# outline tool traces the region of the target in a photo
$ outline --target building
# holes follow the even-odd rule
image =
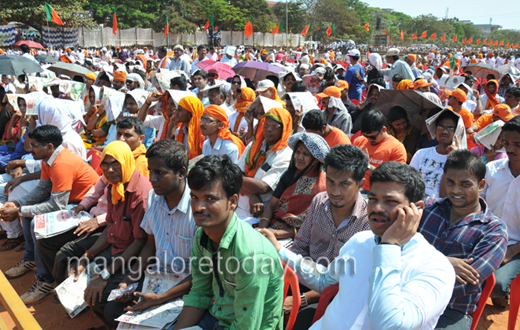
[[[482,34],[482,35],[487,36],[491,35],[491,33],[503,27],[499,25],[485,24],[475,24],[474,26],[479,29]]]
[[[270,8],[271,8],[279,2],[273,1],[266,1],[269,7]]]

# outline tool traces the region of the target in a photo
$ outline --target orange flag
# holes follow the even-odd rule
[[[366,23],[363,27],[365,27],[367,33],[368,32],[370,31],[370,23]]]
[[[312,25],[312,23],[310,23],[306,26],[305,26],[303,30],[301,31],[301,35],[305,36],[309,31]]]
[[[113,20],[113,34],[116,35],[117,33],[118,28],[117,23],[117,19],[115,10],[114,9]]]
[[[436,33],[432,33],[430,37],[430,39],[436,39],[437,37],[437,33],[435,32]]]
[[[252,21],[247,21],[249,22],[245,25],[245,29],[244,32],[247,38],[249,38],[253,33],[253,26],[251,22]]]
[[[55,23],[63,26],[64,24],[56,12],[51,5],[46,2],[45,3],[46,15],[47,21],[51,21]],[[6,26],[7,24],[7,23],[4,17],[4,22]]]
[[[492,45],[493,44],[493,40],[489,40],[488,45]]]
[[[280,24],[279,23],[273,31],[272,29],[272,33],[273,35],[279,33]]]
[[[204,26],[204,34],[206,31],[209,27],[209,19],[208,19]]]
[[[458,36],[456,34],[453,38],[452,36],[452,42],[456,42],[458,40]]]
[[[509,42],[507,42],[505,46],[508,47],[509,47]]]
[[[500,41],[500,42],[499,46],[503,46],[504,44],[504,40]]]
[[[465,46],[467,42],[465,37],[462,42]]]
[[[445,34],[439,38],[441,39],[439,40],[444,41],[446,38],[446,34]]]
[[[481,41],[480,37],[479,39],[476,40],[476,44],[479,45]]]
[[[498,46],[498,40],[495,40],[494,44],[492,45],[494,46]]]
[[[416,33],[412,33],[411,37],[412,37],[413,40],[416,40],[417,38]]]
[[[404,41],[404,30],[401,30],[400,36],[402,41],[403,39]]]
[[[473,38],[471,36],[467,41],[467,43],[472,43],[473,42]]]
[[[487,38],[483,40],[483,45],[487,44]]]
[[[421,35],[420,37],[422,38],[426,38],[427,37],[428,31],[424,31]]]
[[[332,32],[332,27],[329,27],[326,31],[326,37],[329,38],[329,37]]]

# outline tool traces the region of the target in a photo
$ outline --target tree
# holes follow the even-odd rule
[[[275,18],[272,14],[271,8],[270,8],[265,0],[228,0],[229,4],[239,9],[241,14],[240,17],[244,24],[238,27],[235,24],[235,29],[242,30],[252,16],[254,20],[253,23],[255,32],[269,32],[269,28],[275,26]]]
[[[288,20],[288,26],[286,27],[286,3],[279,2],[271,8],[278,22],[283,22],[284,28],[288,28],[283,32],[289,31],[289,28],[293,27],[293,33],[298,33],[309,23],[306,21],[308,14],[307,16],[307,11],[304,6],[303,2],[299,1],[295,2],[290,2],[287,4]]]

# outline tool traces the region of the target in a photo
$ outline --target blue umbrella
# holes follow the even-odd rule
[[[259,81],[265,79],[269,75],[278,75],[278,73],[285,71],[281,68],[265,62],[251,61],[245,61],[240,63],[233,67],[233,71],[237,74],[249,79],[253,81]]]
[[[30,73],[38,72],[42,72],[43,70],[37,63],[30,59],[26,57],[20,56],[16,56],[0,55],[0,74],[7,75],[17,76]]]

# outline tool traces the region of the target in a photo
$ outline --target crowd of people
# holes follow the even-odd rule
[[[306,48],[271,50],[226,46],[223,50],[202,45],[189,50],[178,44],[173,49],[121,48],[32,50],[27,47],[3,51],[37,62],[35,55],[45,55],[89,69],[88,74],[58,75],[42,63],[43,71],[19,76],[2,75],[0,111],[1,221],[3,240],[0,251],[24,250],[23,258],[4,273],[11,280],[35,271],[36,281],[20,298],[28,305],[52,296],[59,299],[53,290],[70,276],[77,279],[93,262],[100,267],[84,291],[84,300],[108,330],[118,328],[117,318],[128,311],[142,311],[182,297],[184,306],[172,330],[198,326],[203,329],[283,329],[284,314],[297,313],[295,329],[469,329],[485,282],[493,273],[497,281],[491,296],[495,306],[507,308],[511,283],[520,273],[520,208],[514,200],[520,192],[516,179],[520,174],[520,96],[520,54],[479,51],[420,55],[389,47],[382,55],[369,49],[364,62],[359,49],[350,49],[340,64],[333,48],[320,55]],[[40,237],[36,233],[50,218],[44,215],[66,210],[91,216],[76,227],[52,237]],[[236,74],[224,79],[219,71],[225,63],[231,68],[243,61],[262,61],[284,70],[276,74],[267,70],[258,80]],[[149,271],[182,276],[181,282],[163,292],[146,292],[143,283]],[[319,320],[313,321],[322,290],[339,283],[338,293]],[[466,65],[483,62],[497,66],[509,65],[508,70],[476,78]],[[419,97],[430,110],[402,105],[384,106],[401,93]],[[295,296],[294,288],[284,297],[284,266],[298,275],[300,296]],[[60,87],[67,80],[86,84],[78,99]],[[109,300],[112,290],[124,290],[135,284],[138,289]],[[156,77],[169,72],[174,73],[164,86]],[[218,62],[203,70],[198,66],[209,59]],[[455,77],[464,82],[447,86],[446,79]],[[45,85],[32,84],[33,78],[47,78]]]

